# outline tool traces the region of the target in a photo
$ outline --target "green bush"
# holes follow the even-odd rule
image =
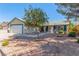
[[[63,30],[59,30],[58,33],[60,34],[64,34],[64,31]]]
[[[77,39],[77,43],[79,43],[79,39]]]
[[[9,44],[9,40],[3,40],[2,42],[2,46],[7,46]]]
[[[75,37],[76,36],[76,32],[69,32],[68,36],[71,37]]]

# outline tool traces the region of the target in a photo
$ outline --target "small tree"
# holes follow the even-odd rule
[[[47,18],[48,20],[48,18],[46,13],[44,12],[39,8],[30,8],[26,10],[25,8],[24,22],[26,26],[31,27],[36,27],[36,28],[37,32],[39,30],[37,28],[41,28],[39,27],[43,26],[44,23],[48,22]]]

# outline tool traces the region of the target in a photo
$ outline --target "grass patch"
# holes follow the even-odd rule
[[[2,46],[7,46],[9,44],[9,40],[7,39],[6,39],[2,41]]]

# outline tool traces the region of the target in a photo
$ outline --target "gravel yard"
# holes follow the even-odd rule
[[[51,36],[45,38],[41,38],[41,40],[35,40],[37,39],[30,40],[23,38],[25,39],[14,39],[10,40],[9,45],[4,47],[1,47],[1,49],[2,53],[0,55],[13,56],[79,56],[79,45],[77,42],[76,44],[76,39],[72,38],[62,37],[49,37]]]

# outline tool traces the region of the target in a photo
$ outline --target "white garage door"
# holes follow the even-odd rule
[[[22,34],[23,30],[23,29],[22,25],[12,25],[11,28],[11,32],[13,33]]]

